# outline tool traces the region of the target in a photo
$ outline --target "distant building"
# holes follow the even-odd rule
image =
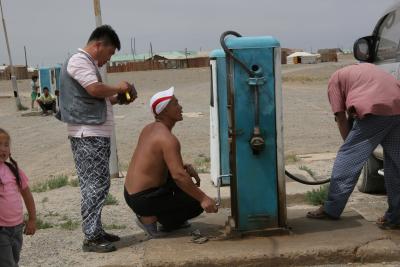
[[[343,51],[339,48],[333,48],[329,49],[319,49],[318,52],[321,56],[320,58],[321,62],[337,62],[338,60],[338,54],[343,54]]]
[[[166,69],[193,68],[191,67],[205,67],[209,65],[209,59],[208,52],[182,51],[174,51],[170,52],[165,52],[155,53],[151,56],[149,53],[139,54],[134,56],[131,54],[118,54],[111,57],[110,62],[107,69],[108,72],[117,72],[130,71],[143,70]]]
[[[287,64],[287,57],[291,54],[295,53],[296,52],[303,52],[303,50],[302,49],[286,48],[281,48],[281,64]]]
[[[0,68],[0,80],[5,80],[10,79],[10,75],[7,71],[7,66],[5,65],[1,65]]]
[[[305,52],[296,52],[287,56],[287,64],[316,64],[318,61],[318,54],[313,54]]]
[[[319,49],[318,52],[319,54],[326,53],[332,53],[343,54],[343,50],[340,48],[326,48],[324,49]]]
[[[15,75],[17,80],[27,79],[31,79],[32,75],[37,75],[38,73],[37,69],[28,67],[27,69],[25,65],[14,65],[14,69]],[[0,80],[10,80],[11,78],[11,70],[10,66],[6,65],[1,65],[0,68]]]

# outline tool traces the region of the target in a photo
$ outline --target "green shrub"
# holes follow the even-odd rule
[[[104,226],[103,224],[103,228],[106,230],[121,229],[125,229],[126,227],[126,225],[111,224],[109,225],[105,224]]]
[[[51,190],[63,187],[67,185],[68,185],[68,176],[64,175],[60,175],[58,176],[53,178],[47,181],[47,183],[49,190]]]
[[[68,176],[66,175],[60,175],[56,177],[53,177],[50,179],[46,181],[41,183],[37,183],[32,186],[31,191],[34,192],[39,193],[47,191],[54,189],[60,188],[65,186],[68,185]]]
[[[303,165],[299,167],[299,169],[305,171],[312,177],[314,177],[315,174],[314,173],[309,167]]]
[[[104,205],[118,205],[118,200],[110,193],[109,193],[106,198]]]
[[[30,189],[31,189],[31,192],[39,193],[47,191],[47,183],[38,183],[34,184]]]
[[[51,227],[55,226],[50,223],[42,220],[41,218],[37,217],[36,220],[36,226],[38,230],[40,229],[44,229],[53,228]]]
[[[306,192],[306,193],[305,197],[307,202],[313,205],[321,205],[324,203],[327,198],[329,189],[329,185],[327,184],[320,186],[320,188],[318,189],[314,189],[311,191]]]
[[[69,219],[67,220],[63,223],[62,223],[59,225],[62,229],[67,230],[73,231],[74,230],[78,228],[80,224],[80,222],[78,221],[73,220]]]
[[[77,179],[71,179],[68,184],[73,187],[78,187],[79,185],[79,180]]]

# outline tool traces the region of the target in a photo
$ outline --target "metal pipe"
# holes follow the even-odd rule
[[[16,104],[18,110],[22,110],[26,109],[21,103],[18,92],[18,88],[16,79],[15,74],[15,72],[13,64],[11,55],[9,42],[7,33],[5,21],[3,13],[2,3],[1,0],[0,1],[0,8],[4,33],[7,49],[9,59],[9,63],[11,74],[11,81],[13,90],[13,94],[15,98]]]
[[[259,128],[259,100],[258,89],[258,85],[257,85],[255,86],[254,87],[254,93],[255,109],[255,128]]]
[[[109,165],[110,172],[110,176],[111,178],[115,178],[122,177],[119,172],[118,159],[116,142],[115,125],[114,123],[111,139],[111,151]],[[96,27],[98,27],[102,25],[102,20],[101,11],[100,0],[93,0],[95,19],[96,23]],[[108,82],[107,72],[105,66],[99,69],[104,83]]]
[[[218,208],[221,204],[221,195],[220,190],[222,183],[222,178],[226,177],[230,177],[233,175],[231,174],[226,174],[218,176],[217,181],[217,196],[216,205]]]

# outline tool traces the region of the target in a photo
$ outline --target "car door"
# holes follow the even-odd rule
[[[378,37],[377,39],[375,59],[374,63],[386,71],[394,76],[398,79],[400,79],[400,9],[396,9],[386,14],[380,22],[376,27],[374,31],[374,35]]]

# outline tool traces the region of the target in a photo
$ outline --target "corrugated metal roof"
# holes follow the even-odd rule
[[[185,56],[185,51],[170,51],[172,52],[167,52],[153,53],[153,57],[157,55],[166,58],[170,60],[175,60],[180,59],[191,58],[204,57],[208,56],[208,52],[187,51]],[[134,59],[132,54],[118,54],[111,57],[110,62],[118,62],[133,61]],[[144,54],[139,54],[135,55],[135,60],[140,61],[150,59],[151,57],[149,53],[142,53]]]

